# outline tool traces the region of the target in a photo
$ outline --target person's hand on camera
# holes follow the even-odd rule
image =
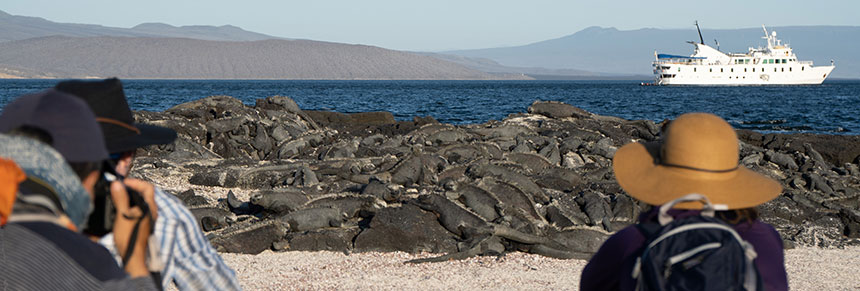
[[[116,181],[111,184],[111,197],[117,214],[114,223],[113,233],[117,250],[121,257],[125,255],[131,244],[134,244],[133,252],[130,256],[124,267],[127,273],[132,277],[138,277],[149,276],[149,272],[146,266],[147,241],[150,236],[150,231],[157,216],[157,212],[154,199],[154,186],[150,183],[135,179],[124,179],[124,185],[120,182]],[[126,190],[126,186],[140,193],[149,207],[150,217],[145,216],[143,211],[137,206],[133,207],[129,207],[130,198]],[[132,233],[138,220],[143,219],[140,224],[135,242],[130,241]]]

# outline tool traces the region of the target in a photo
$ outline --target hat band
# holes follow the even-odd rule
[[[137,128],[121,121],[109,118],[101,117],[97,117],[95,121],[102,122],[117,125],[127,129],[136,132],[139,136],[142,132]]]
[[[736,165],[735,167],[729,169],[719,170],[704,169],[700,168],[692,167],[688,166],[671,164],[663,162],[664,163],[659,163],[664,166],[671,167],[686,169],[691,170],[703,172],[716,173],[725,173],[734,171],[738,169],[740,165]]]

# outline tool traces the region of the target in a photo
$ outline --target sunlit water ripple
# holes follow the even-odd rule
[[[257,80],[124,80],[125,91],[134,110],[160,111],[181,103],[214,95],[226,95],[235,97],[250,105],[257,99],[277,95],[291,96],[302,109],[346,112],[391,111],[397,120],[410,120],[415,116],[432,116],[443,123],[470,124],[502,119],[512,113],[525,112],[534,100],[548,100],[561,101],[598,114],[617,116],[628,119],[647,119],[658,121],[669,119],[686,112],[710,112],[720,115],[736,127],[768,132],[803,132],[860,135],[860,81],[829,81],[819,86],[723,87],[666,87],[640,86],[638,81],[323,81]],[[0,80],[0,107],[20,95],[33,92],[53,86],[57,80]]]

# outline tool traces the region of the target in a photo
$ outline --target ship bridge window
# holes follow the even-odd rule
[[[787,59],[782,59],[782,63],[784,64],[787,63]]]
[[[744,59],[744,64],[749,64],[750,63],[750,59]]]
[[[675,74],[662,74],[661,77],[664,78],[674,78],[675,76]]]

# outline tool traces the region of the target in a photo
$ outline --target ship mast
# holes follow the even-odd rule
[[[702,34],[697,21],[695,21],[695,24],[697,28],[698,33],[700,37],[700,43],[703,44],[704,44],[704,43],[703,39]]]
[[[765,27],[765,25],[762,25],[763,31],[764,29],[765,37],[762,38],[765,38],[767,41],[768,45],[768,49],[772,49],[773,47],[773,43],[772,38],[769,34]]]

